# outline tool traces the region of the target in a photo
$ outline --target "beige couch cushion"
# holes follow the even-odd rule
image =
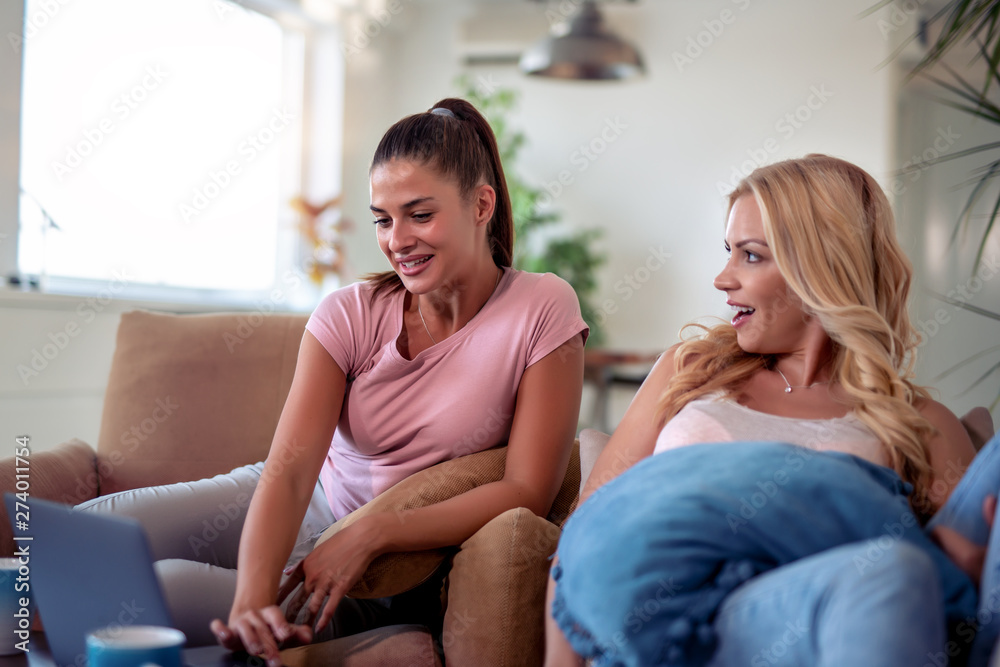
[[[298,349],[308,316],[252,313],[200,315],[175,315],[136,311],[122,314],[105,400],[98,446],[101,495],[138,487],[204,478],[266,457],[293,375]]]

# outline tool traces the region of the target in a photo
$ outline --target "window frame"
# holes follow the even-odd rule
[[[323,293],[332,287],[329,281],[322,286],[311,283],[302,267],[309,251],[297,230],[298,217],[291,207],[282,207],[278,224],[275,275],[270,286],[257,290],[230,290],[153,285],[128,282],[127,276],[104,280],[50,276],[34,280],[19,275],[17,251],[20,214],[20,137],[23,49],[15,49],[16,58],[3,59],[14,66],[0,66],[0,81],[7,92],[0,99],[13,114],[0,115],[0,138],[16,137],[14,182],[0,183],[0,274],[3,278],[1,292],[27,292],[39,298],[71,296],[121,300],[184,309],[288,310],[307,311],[314,307]],[[290,170],[281,186],[282,198],[292,192],[312,201],[328,200],[342,191],[343,124],[346,64],[342,52],[339,24],[309,16],[293,0],[205,0],[223,11],[256,11],[278,22],[284,33],[286,98],[295,99],[300,131],[294,135],[297,169]],[[10,41],[15,34],[24,39],[26,0],[0,10],[0,26]],[[9,158],[0,158],[0,170],[11,165]]]

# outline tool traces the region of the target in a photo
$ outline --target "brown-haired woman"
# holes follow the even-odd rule
[[[573,288],[555,275],[525,273],[511,268],[514,235],[510,201],[494,134],[475,107],[460,99],[443,99],[429,111],[404,118],[385,132],[370,168],[371,204],[377,241],[392,270],[328,294],[311,316],[302,339],[294,377],[266,462],[186,486],[186,505],[171,504],[170,492],[147,498],[145,523],[152,533],[165,514],[185,518],[168,539],[181,548],[158,557],[175,559],[158,565],[174,615],[189,633],[202,633],[232,649],[244,649],[278,666],[278,645],[287,640],[306,642],[398,622],[432,622],[441,587],[421,586],[401,600],[341,600],[375,557],[383,553],[459,545],[497,515],[520,506],[546,516],[562,482],[576,429],[582,388],[583,348],[587,333]],[[409,512],[404,523],[394,513],[369,515],[312,548],[324,528],[408,476],[435,463],[507,443],[505,476],[451,499]],[[182,548],[203,518],[233,505],[238,493],[252,498],[245,517],[231,518],[231,529],[212,544],[214,552],[226,552],[226,562],[200,563]],[[278,592],[301,579],[311,622],[288,622]],[[399,609],[415,609],[425,617],[405,618]]]
[[[341,598],[376,556],[387,551],[409,551],[461,544],[492,518],[520,505],[546,515],[560,485],[577,423],[582,381],[582,352],[586,331],[575,295],[566,283],[552,275],[525,274],[511,269],[513,237],[511,206],[495,139],[487,121],[466,101],[446,98],[428,112],[404,118],[388,130],[377,149],[370,169],[371,204],[378,243],[393,269],[325,298],[307,325],[291,390],[262,475],[267,479],[269,461],[293,460],[254,493],[240,545],[237,587],[228,623],[212,626],[222,644],[277,660],[277,642],[295,636],[303,642],[311,639],[310,627],[290,624],[276,603],[277,588],[296,539],[294,519],[302,516],[318,477],[337,519],[410,474],[446,459],[508,442],[505,477],[438,504],[412,511],[403,523],[395,515],[373,515],[346,528],[313,550],[291,573],[303,578],[315,629],[330,623]],[[376,625],[393,610],[370,609],[365,611]]]

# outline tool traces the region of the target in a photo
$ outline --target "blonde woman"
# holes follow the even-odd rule
[[[968,652],[976,631],[976,591],[972,580],[980,575],[1000,478],[995,441],[975,461],[982,474],[968,475],[933,532],[922,525],[949,499],[958,480],[944,473],[969,466],[976,452],[958,419],[911,380],[917,338],[906,312],[912,270],[897,241],[889,202],[870,175],[850,163],[819,154],[759,168],[731,194],[725,240],[729,258],[715,282],[735,312],[731,322],[703,329],[702,335],[671,348],[660,358],[597,462],[558,548],[547,665],[579,664],[581,654],[599,665],[922,665]]]

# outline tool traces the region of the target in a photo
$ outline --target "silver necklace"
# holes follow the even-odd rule
[[[425,320],[422,314],[420,307],[419,298],[418,299],[418,312],[419,316],[427,334],[431,340],[432,344],[436,345],[436,341],[433,336],[430,332]]]
[[[419,296],[418,298],[418,314],[424,327],[425,331],[432,342],[433,346],[437,344],[435,339],[429,330],[421,310]],[[498,273],[496,281],[493,290],[494,292],[503,273],[502,269],[498,267]],[[492,291],[491,294],[492,297]]]
[[[794,388],[803,388],[808,389],[820,385],[828,384],[829,380],[825,381],[815,382],[809,385],[791,385],[780,369],[775,366],[774,369],[781,377],[786,384],[785,393],[791,393]]]

